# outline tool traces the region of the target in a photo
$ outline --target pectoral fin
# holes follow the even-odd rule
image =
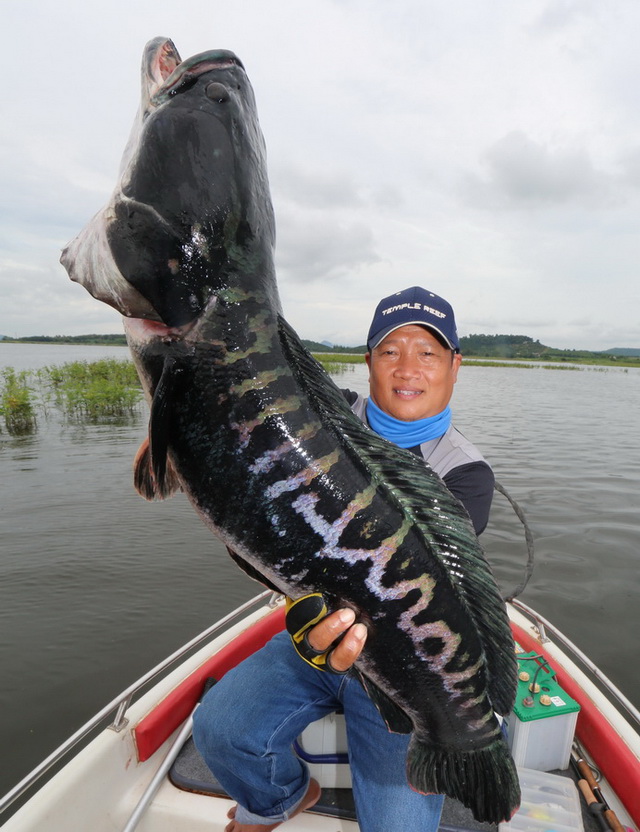
[[[149,426],[149,438],[144,441],[137,452],[134,464],[134,485],[140,495],[149,501],[166,499],[182,488],[168,455],[170,434],[172,390],[175,376],[178,371],[172,359],[166,359],[162,374],[153,396]]]
[[[385,693],[374,683],[363,674],[359,673],[360,679],[369,697],[373,702],[383,719],[389,731],[395,733],[408,734],[412,732],[414,727],[410,717]]]
[[[136,490],[144,499],[151,501],[167,499],[182,488],[170,463],[166,467],[162,488],[158,487],[152,470],[149,438],[145,438],[137,452],[134,461],[134,486]]]

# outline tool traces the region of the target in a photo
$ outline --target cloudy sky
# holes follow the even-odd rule
[[[3,70],[0,129],[0,333],[12,336],[121,332],[119,315],[70,282],[58,262],[60,250],[108,199],[138,103],[140,61],[144,44],[157,34],[172,38],[183,58],[211,48],[230,48],[242,59],[254,87],[268,150],[270,179],[278,229],[277,268],[285,315],[302,337],[345,344],[363,343],[373,308],[381,297],[418,283],[447,297],[456,308],[460,333],[523,333],[557,348],[640,347],[640,4],[635,0],[393,0],[189,0],[117,0],[96,4],[78,0],[2,0]]]

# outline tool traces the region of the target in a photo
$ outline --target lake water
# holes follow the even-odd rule
[[[181,495],[163,503],[146,504],[132,489],[132,459],[147,430],[144,405],[138,414],[123,422],[95,425],[69,423],[51,411],[31,437],[11,437],[0,424],[0,741],[2,749],[11,749],[11,766],[0,766],[0,794],[5,792],[91,715],[158,661],[261,588],[239,572]],[[597,663],[635,704],[640,707],[640,681],[637,670],[640,623],[640,514],[637,497],[640,490],[640,370],[555,370],[462,366],[453,404],[456,425],[482,449],[503,485],[524,509],[536,543],[536,569],[521,599],[551,619]],[[481,539],[501,585],[508,590],[520,582],[527,553],[522,528],[505,499],[496,494],[490,527]],[[0,366],[29,369],[73,360],[128,356],[127,348],[0,344]],[[361,366],[337,378],[341,386],[366,392],[366,368]]]

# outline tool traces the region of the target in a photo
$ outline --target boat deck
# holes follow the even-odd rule
[[[207,767],[190,738],[183,747],[170,770],[169,777],[172,784],[181,790],[214,797],[224,797],[228,795]],[[475,820],[471,812],[457,801],[447,797],[444,804],[440,827],[441,832],[497,832],[498,827],[488,823],[480,823]],[[323,788],[320,801],[308,811],[312,813],[355,821],[356,817],[352,791],[347,788],[334,789]],[[583,825],[585,832],[601,832],[601,828],[596,817],[589,813],[585,803],[581,799]],[[564,771],[551,772],[566,777],[575,782],[571,769]]]
[[[283,607],[278,601],[265,607],[267,591],[208,629],[144,676],[107,705],[0,801],[0,815],[37,784],[39,791],[4,823],[7,832],[84,832],[88,827],[100,832],[164,832],[222,830],[228,825],[226,814],[232,802],[208,770],[189,737],[193,710],[207,678],[217,678],[263,643],[282,626]],[[548,639],[535,640],[537,631],[552,625],[537,617],[532,625],[511,607],[512,626],[517,626],[518,642],[546,654],[564,683],[583,699],[576,737],[579,755],[598,765],[603,775],[599,788],[624,827],[638,827],[640,799],[640,714],[615,690],[620,707],[611,704],[584,672]],[[558,830],[580,832],[579,810],[585,832],[602,832],[605,818],[591,814],[577,788],[573,770],[551,772],[562,777],[538,784],[542,799],[530,801],[525,811],[501,832]],[[291,831],[358,832],[351,789],[324,788],[320,803],[291,822]],[[496,832],[492,824],[477,824],[469,810],[447,797],[441,823],[442,832]],[[572,804],[569,826],[555,823],[559,794]],[[342,772],[327,773],[332,783],[342,783]],[[49,780],[47,775],[64,760],[65,764]],[[78,751],[76,747],[91,736],[91,740]],[[596,673],[598,682],[608,681]]]

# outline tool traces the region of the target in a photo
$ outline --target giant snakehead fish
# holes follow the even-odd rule
[[[376,435],[351,412],[338,388],[306,349],[283,317],[274,272],[274,221],[262,138],[252,89],[241,61],[230,51],[212,49],[182,62],[172,41],[157,37],[146,46],[142,66],[142,101],[123,160],[120,179],[108,204],[66,248],[61,258],[71,278],[123,314],[128,342],[150,405],[149,437],[135,460],[135,485],[146,499],[164,498],[181,488],[209,528],[218,535],[244,569],[292,598],[320,591],[332,609],[349,605],[368,628],[368,638],[356,670],[391,728],[412,733],[407,756],[407,781],[416,791],[452,795],[472,810],[478,820],[497,823],[510,817],[519,804],[518,777],[495,715],[510,712],[515,695],[516,661],[505,606],[464,508],[422,460]]]

